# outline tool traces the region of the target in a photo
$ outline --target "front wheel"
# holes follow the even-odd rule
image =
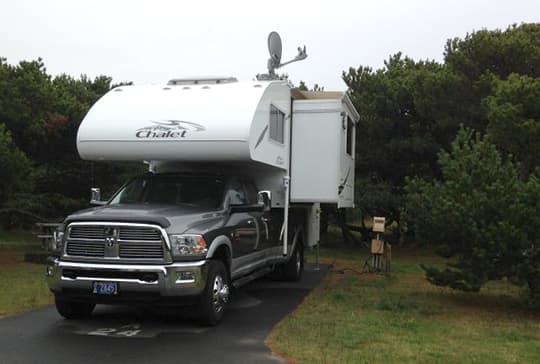
[[[90,317],[96,305],[92,303],[78,302],[67,300],[57,296],[55,299],[55,305],[58,313],[62,316],[67,319],[82,319]]]
[[[205,325],[214,326],[218,324],[223,318],[225,309],[230,297],[230,293],[228,275],[224,264],[221,261],[214,260],[210,261],[206,286],[202,294],[199,305],[199,310],[201,322]]]

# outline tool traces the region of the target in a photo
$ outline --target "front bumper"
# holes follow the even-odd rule
[[[162,265],[105,264],[97,263],[86,263],[63,261],[56,259],[50,259],[47,265],[47,281],[52,292],[58,295],[78,300],[90,301],[97,303],[141,303],[151,301],[171,302],[180,304],[185,303],[192,303],[190,299],[200,295],[205,287],[208,270],[208,264],[206,260],[191,262],[180,262]],[[97,281],[118,282],[118,294],[113,296],[99,296],[92,293],[93,285]]]

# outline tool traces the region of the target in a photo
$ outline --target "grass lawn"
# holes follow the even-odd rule
[[[52,295],[50,294],[45,281],[45,266],[37,264],[29,263],[24,263],[24,252],[38,252],[42,250],[37,239],[34,234],[23,232],[8,232],[0,231],[0,317],[29,310],[34,308],[52,303]]]
[[[526,363],[540,362],[540,312],[528,311],[523,303],[523,291],[504,282],[492,282],[479,293],[465,293],[431,285],[425,279],[419,263],[444,264],[444,260],[429,252],[393,248],[393,273],[389,276],[374,274],[361,274],[366,255],[366,249],[321,248],[322,262],[335,264],[322,282],[305,300],[298,309],[276,325],[266,341],[271,349],[291,362],[304,363]]]
[[[41,250],[40,243],[37,237],[37,233],[33,232],[25,231],[6,231],[0,230],[0,254],[6,250],[27,251],[32,251]]]

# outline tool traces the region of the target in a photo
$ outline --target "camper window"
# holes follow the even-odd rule
[[[353,123],[350,117],[348,115],[347,118],[347,134],[346,147],[346,151],[348,155],[352,155],[352,151],[353,137],[354,137],[353,132]]]
[[[270,131],[269,135],[271,140],[278,142],[282,144],[284,143],[284,126],[285,114],[276,107],[272,105],[270,107],[270,120],[269,127]]]

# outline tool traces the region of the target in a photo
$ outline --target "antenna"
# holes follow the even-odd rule
[[[257,75],[257,80],[273,80],[278,78],[275,72],[275,70],[288,64],[306,59],[307,57],[306,46],[302,47],[304,48],[298,47],[298,53],[295,58],[287,62],[281,63],[282,49],[282,45],[281,38],[277,32],[273,31],[268,35],[268,48],[270,57],[267,63],[268,70],[268,74],[262,74]]]

